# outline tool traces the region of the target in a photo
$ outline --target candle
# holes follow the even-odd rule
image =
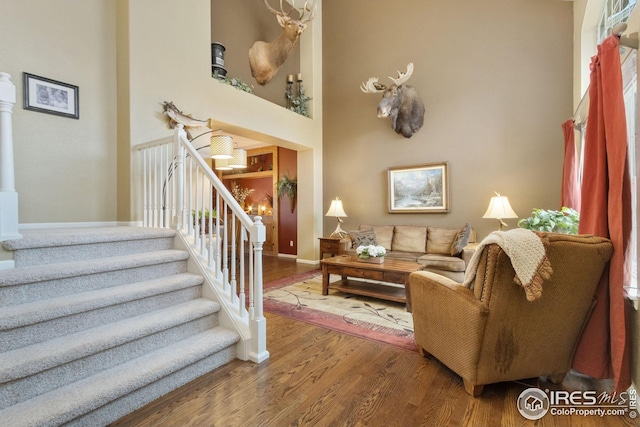
[[[301,73],[298,73],[297,76],[297,81],[300,82],[302,81],[302,77]]]
[[[287,77],[287,81],[288,83],[292,83],[293,81],[293,75],[288,75]]]

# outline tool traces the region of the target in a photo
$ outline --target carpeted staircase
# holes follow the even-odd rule
[[[218,303],[202,297],[203,277],[186,272],[188,253],[173,249],[175,230],[131,227],[97,228],[42,230],[21,230],[24,239],[4,242],[5,249],[14,251],[15,270],[0,270],[0,425],[9,427],[74,425],[83,426],[105,425],[182,385],[234,359],[239,335],[217,325]]]

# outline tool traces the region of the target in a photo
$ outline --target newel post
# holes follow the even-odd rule
[[[175,181],[176,187],[175,202],[176,206],[175,215],[172,226],[178,230],[182,230],[184,228],[186,219],[185,200],[184,185],[184,170],[185,148],[180,139],[185,137],[186,135],[182,124],[178,124],[175,129],[174,136],[174,165],[173,176]]]
[[[250,307],[250,320],[251,338],[252,342],[251,347],[250,360],[259,363],[269,358],[269,354],[266,343],[266,320],[263,315],[263,277],[262,258],[263,244],[266,239],[266,232],[265,227],[261,220],[262,216],[256,216],[253,224],[251,228],[251,241],[254,254],[253,289],[250,295],[250,306],[252,302],[254,307]]]
[[[12,125],[12,119],[13,106],[16,102],[16,90],[15,86],[11,81],[11,77],[8,73],[0,72],[0,241],[18,239],[23,238],[18,231],[18,194],[15,189],[13,148]]]

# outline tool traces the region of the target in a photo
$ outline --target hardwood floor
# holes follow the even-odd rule
[[[537,379],[486,386],[480,398],[473,398],[466,394],[459,377],[435,359],[426,359],[418,354],[266,313],[270,359],[258,365],[237,360],[206,375],[153,402],[116,422],[111,426],[185,426],[252,426],[403,426],[556,426],[639,426],[639,421],[625,416],[564,416],[547,414],[538,421],[530,421],[521,416],[516,407],[517,395],[530,386],[553,389],[580,390],[610,390],[610,382],[595,382],[575,374],[569,374],[561,387]],[[264,269],[266,282],[317,268],[313,266],[297,264],[293,260],[265,256]]]

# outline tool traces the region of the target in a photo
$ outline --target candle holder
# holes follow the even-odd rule
[[[306,96],[302,82],[303,82],[301,73],[298,73],[296,77],[295,88],[293,86],[293,76],[288,74],[287,81],[287,85],[285,93],[286,101],[286,108],[299,114],[309,117],[309,113],[307,103],[311,98]]]

